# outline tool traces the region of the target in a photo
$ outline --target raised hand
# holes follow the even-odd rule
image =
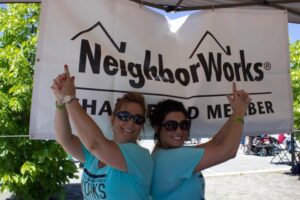
[[[251,100],[251,99],[248,94],[248,93],[243,90],[237,90],[236,84],[237,83],[233,82],[232,91],[233,91],[233,95],[228,95],[227,97],[234,112],[236,112],[240,114],[244,115],[246,111]]]
[[[74,76],[71,77],[67,65],[65,65],[64,68],[64,73],[61,74],[56,77],[53,81],[53,83],[51,87],[55,96],[56,96],[57,100],[61,102],[63,100],[64,96],[69,95],[75,96],[76,91],[75,90],[74,80]]]

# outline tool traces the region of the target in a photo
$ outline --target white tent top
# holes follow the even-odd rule
[[[292,23],[296,23],[300,24],[300,0],[128,0],[135,2],[139,4],[153,7],[164,10],[168,12],[175,11],[179,12],[182,11],[202,10],[211,9],[226,8],[243,7],[261,9],[280,9],[288,11],[288,21]],[[0,3],[39,3],[43,0],[0,0]]]

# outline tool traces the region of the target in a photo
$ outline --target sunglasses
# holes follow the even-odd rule
[[[133,119],[134,123],[138,124],[136,125],[141,125],[145,122],[145,118],[143,116],[139,115],[133,115],[130,113],[126,111],[119,111],[121,112],[117,112],[116,115],[120,120],[126,122],[132,119]]]
[[[191,121],[189,120],[184,120],[179,123],[177,121],[169,120],[171,121],[166,121],[161,125],[168,131],[176,131],[178,127],[178,125],[181,129],[181,130],[185,131],[189,131],[191,125]]]

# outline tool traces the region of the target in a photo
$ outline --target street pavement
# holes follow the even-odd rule
[[[268,156],[264,157],[256,155],[246,155],[240,150],[235,158],[217,166],[208,169],[203,171],[206,183],[206,187],[205,194],[206,200],[300,200],[300,176],[295,176],[290,173],[291,166],[283,163],[276,163],[279,159],[274,159],[275,163],[271,164],[270,162],[274,156]],[[288,157],[291,159],[289,154]]]
[[[298,176],[293,176],[289,174],[291,166],[284,164],[271,164],[270,162],[274,156],[268,156],[264,157],[255,155],[245,155],[241,149],[237,152],[237,157],[217,166],[204,170],[203,173],[206,183],[206,188],[205,192],[206,200],[238,200],[243,199],[248,200],[253,200],[257,199],[262,200],[266,199],[279,200],[300,200],[300,181]],[[67,194],[66,200],[81,200],[80,178],[76,179],[70,180],[70,184],[65,185],[65,189]],[[9,200],[11,195],[8,193],[2,193],[0,196],[0,200]],[[79,168],[79,176],[83,170]]]
[[[221,176],[207,177],[205,178],[206,184],[206,188],[205,192],[206,200],[300,200],[300,181],[298,176],[293,176],[284,172],[277,171],[277,172],[246,173],[232,175]]]
[[[213,167],[207,169],[203,171],[203,175],[207,177],[212,176],[228,175],[245,174],[256,173],[289,171],[291,167],[289,165],[285,164],[271,164],[271,159],[272,161],[273,156],[262,156],[250,154],[251,155],[245,155],[243,152],[242,148],[240,148],[236,156],[237,157],[226,162]],[[278,159],[274,159],[275,162]],[[289,159],[291,159],[290,156],[289,154]]]

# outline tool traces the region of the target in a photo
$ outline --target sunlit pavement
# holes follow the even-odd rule
[[[265,172],[286,171],[290,170],[291,166],[288,165],[283,163],[273,164],[271,162],[273,156],[269,156],[249,155],[245,155],[242,150],[243,149],[240,149],[237,154],[235,158],[228,161],[219,165],[212,167],[203,171],[203,175],[206,176],[231,175],[229,174],[241,174],[254,173]],[[275,162],[278,159],[274,159]],[[290,154],[289,156],[288,154],[289,158],[290,160]]]

